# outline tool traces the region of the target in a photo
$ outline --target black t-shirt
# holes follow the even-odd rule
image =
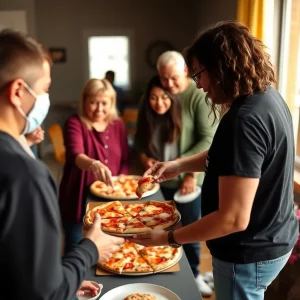
[[[293,206],[294,141],[291,116],[287,106],[278,92],[272,88],[268,88],[266,92],[258,92],[251,96],[241,97],[235,101],[221,120],[209,151],[206,163],[205,177],[202,188],[202,212],[203,216],[218,210],[218,176],[238,176],[252,178],[260,178],[251,213],[250,222],[246,230],[208,241],[207,244],[213,256],[221,260],[237,263],[249,263],[277,258],[289,252],[295,244],[298,236],[298,225]]]
[[[48,170],[44,164],[28,155],[16,140],[4,132],[0,132],[0,279],[1,299],[60,300],[69,300],[73,298],[88,269],[98,261],[98,253],[94,243],[87,239],[83,239],[81,243],[65,256],[61,258],[61,225],[55,184]]]

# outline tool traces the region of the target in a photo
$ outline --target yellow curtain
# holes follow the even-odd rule
[[[237,4],[237,20],[241,22],[248,27],[253,35],[262,40],[264,39],[264,25],[265,17],[264,17],[266,10],[265,11],[266,1],[264,0],[238,0]]]

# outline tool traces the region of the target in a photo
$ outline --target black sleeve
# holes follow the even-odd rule
[[[264,128],[259,122],[253,119],[245,119],[237,117],[234,122],[227,126],[223,127],[222,138],[222,142],[219,149],[220,156],[218,170],[219,168],[219,176],[229,176],[233,175],[238,176],[254,178],[260,178],[263,163],[267,153],[269,137]]]
[[[5,279],[1,278],[1,290],[11,291],[15,295],[14,299],[48,300],[68,300],[73,298],[88,269],[98,261],[98,253],[96,247],[90,240],[85,239],[66,256],[61,258],[62,242],[61,227],[56,192],[50,177],[42,176],[25,176],[19,175],[5,187],[0,188],[0,235],[1,243],[0,256],[2,271],[6,273]]]

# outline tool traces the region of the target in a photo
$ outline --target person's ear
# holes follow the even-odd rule
[[[10,101],[14,106],[19,107],[21,106],[24,93],[25,93],[24,88],[24,81],[21,79],[16,79],[9,84],[7,92],[8,93],[8,97]]]
[[[184,73],[187,78],[188,76],[188,69],[186,65],[184,67]]]

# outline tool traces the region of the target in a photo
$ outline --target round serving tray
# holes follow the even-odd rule
[[[126,197],[122,197],[111,195],[106,195],[98,193],[94,193],[90,188],[91,195],[92,194],[97,197],[105,199],[116,200],[132,200],[139,199],[137,195]],[[142,198],[144,198],[150,196],[154,194],[160,189],[160,185],[158,183],[154,183],[150,189],[143,194]],[[134,179],[138,180],[142,178],[142,176],[134,175],[128,175],[127,178]],[[118,176],[113,176],[112,178],[115,180],[119,179],[118,178]]]
[[[164,268],[157,271],[149,272],[134,272],[120,273],[116,271],[114,271],[101,265],[102,264],[98,263],[97,266],[104,270],[114,274],[128,276],[144,276],[159,273],[164,271],[172,267],[179,262],[182,256],[182,252],[183,250],[181,246],[180,248],[178,248],[180,251],[180,255],[179,253],[178,259],[168,266]]]

